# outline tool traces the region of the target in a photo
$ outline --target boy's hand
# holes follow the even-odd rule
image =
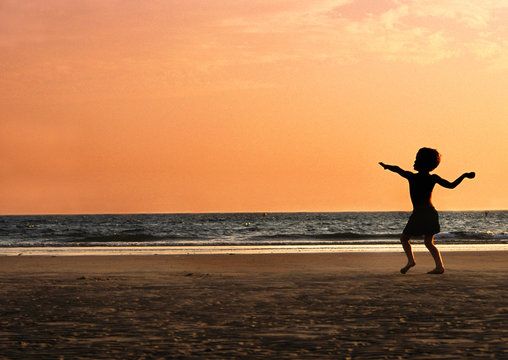
[[[464,176],[471,179],[475,177],[475,172],[471,172],[463,174],[466,175]]]
[[[379,162],[379,166],[380,164],[386,171],[386,166],[383,162]]]

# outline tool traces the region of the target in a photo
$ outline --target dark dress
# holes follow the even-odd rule
[[[430,236],[436,234],[440,232],[440,228],[439,219],[438,213],[434,207],[430,206],[431,207],[419,208],[415,208],[408,221],[408,222],[403,231],[404,234],[411,236],[417,236],[426,235]]]
[[[426,173],[419,173],[415,174],[411,173],[408,177],[410,188],[410,194],[414,209],[403,232],[405,234],[411,236],[417,236],[426,235],[430,236],[440,232],[439,216],[436,210],[431,203],[431,197],[433,189],[437,181],[437,176]]]

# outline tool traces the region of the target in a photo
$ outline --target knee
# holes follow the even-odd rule
[[[427,249],[430,249],[435,247],[433,239],[428,239],[430,240],[425,239],[424,243]]]
[[[405,244],[409,243],[410,239],[410,237],[404,234],[402,235],[401,235],[400,239],[401,243]]]

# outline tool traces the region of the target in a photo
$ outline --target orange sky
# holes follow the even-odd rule
[[[406,181],[376,165],[380,161],[411,169],[417,149],[423,146],[435,147],[444,155],[436,173],[452,181],[464,171],[477,171],[477,179],[467,180],[455,190],[435,189],[434,202],[438,209],[508,209],[508,98],[508,2],[491,0],[414,1],[280,0],[70,1],[65,0],[31,1],[0,0],[0,214],[168,212],[411,210]]]

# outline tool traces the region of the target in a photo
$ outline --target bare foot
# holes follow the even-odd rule
[[[413,262],[408,262],[408,263],[405,267],[401,268],[400,272],[403,274],[407,274],[406,273],[410,268],[415,266],[415,263]]]
[[[444,268],[437,268],[433,269],[434,270],[428,272],[428,274],[442,274],[446,271],[445,270]]]

